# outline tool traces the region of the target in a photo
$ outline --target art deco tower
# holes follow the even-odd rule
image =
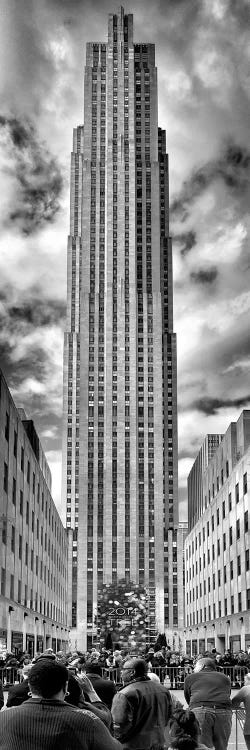
[[[124,578],[146,585],[150,592],[151,609],[158,630],[177,625],[177,573],[178,557],[176,342],[173,325],[172,256],[169,234],[168,159],[166,153],[165,132],[158,127],[157,75],[154,45],[133,42],[133,15],[125,15],[122,7],[118,15],[109,15],[108,42],[87,44],[84,90],[84,125],[74,130],[71,170],[71,208],[68,250],[68,284],[67,329],[64,347],[64,414],[63,487],[66,525],[72,538],[72,623],[79,648],[86,648],[86,631],[91,632],[96,607],[98,586]]]

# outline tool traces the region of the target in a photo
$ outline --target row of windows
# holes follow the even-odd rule
[[[207,539],[210,535],[210,525],[208,520],[206,527],[204,526],[202,529],[202,535],[200,531],[197,538],[197,535],[192,542],[192,548],[190,543],[189,546],[186,550],[186,559],[190,558],[192,553],[194,555],[194,547],[196,551],[198,546],[198,542],[201,547],[201,537],[204,542],[207,536]],[[236,519],[236,538],[239,539],[240,535],[240,519]],[[248,510],[244,514],[244,531],[248,531]],[[234,528],[230,527],[229,532],[229,543],[232,544],[233,538],[233,529]],[[218,507],[216,514],[216,521],[218,526],[220,522],[220,510]],[[226,515],[225,501],[223,501],[222,508],[222,518],[224,519]],[[211,529],[213,533],[215,526],[215,519],[214,514],[211,519]],[[229,511],[232,511],[231,493],[229,493]]]
[[[214,591],[216,587],[216,573],[212,573],[212,577],[209,575],[207,581],[205,580],[198,585],[187,593],[187,603],[195,600],[199,596],[205,595],[211,591],[211,584]],[[223,569],[223,583],[226,584],[228,580],[228,572],[229,574],[229,579],[232,580],[234,579],[234,573],[235,571],[237,577],[241,575],[242,571],[242,560],[240,555],[238,555],[236,561],[236,570],[234,571],[234,560],[230,560],[229,568],[226,564]],[[246,550],[245,555],[245,572],[249,571],[249,550]],[[219,588],[222,583],[221,569],[218,569],[217,574],[217,584]],[[194,595],[196,590],[196,596]]]
[[[214,601],[213,605],[209,605],[203,609],[201,609],[187,615],[187,626],[195,625],[202,622],[206,622],[229,614],[234,614],[235,611],[240,612],[242,611],[242,593],[238,591],[237,600],[237,610],[235,610],[235,595],[231,595],[230,599],[225,598],[223,603],[220,599],[216,604]],[[249,610],[250,608],[250,589],[247,589],[246,594],[246,609]],[[223,609],[223,604],[224,606],[224,612]]]

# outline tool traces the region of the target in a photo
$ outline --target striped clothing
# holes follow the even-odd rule
[[[0,713],[0,750],[121,750],[121,744],[111,736],[109,731],[98,718],[86,711],[75,708],[62,701],[31,698],[20,706],[8,709]]]

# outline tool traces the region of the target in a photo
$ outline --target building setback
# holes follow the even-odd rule
[[[177,473],[177,408],[176,339],[173,329],[172,251],[169,230],[168,162],[165,131],[158,127],[157,71],[154,44],[133,43],[133,15],[125,15],[122,7],[119,14],[108,16],[108,42],[87,44],[84,90],[84,125],[74,130],[71,164],[70,234],[68,244],[67,328],[64,343],[64,402],[63,481],[64,518],[72,538],[69,572],[69,615],[72,620],[72,639],[79,648],[87,648],[86,634],[91,635],[96,611],[98,590],[104,585],[124,578],[146,586],[149,592],[152,631],[177,628],[179,611],[183,617],[182,592],[177,590],[178,547],[182,565],[182,536],[178,530]]]
[[[13,649],[16,653],[28,650],[31,655],[49,646],[65,648],[68,641],[67,600],[68,548],[67,535],[51,496],[51,474],[32,420],[28,420],[24,412],[16,408],[3,375],[0,370],[0,529],[1,547],[0,552],[1,564],[0,621],[0,654]]]
[[[185,544],[185,628],[184,633],[187,651],[194,654],[215,647],[222,653],[228,648],[236,651],[250,647],[250,527],[249,523],[250,501],[250,411],[244,410],[236,423],[231,423],[223,438],[215,435],[218,445],[207,465],[202,467],[196,487],[202,488],[203,505],[199,505],[195,492],[195,483],[189,481],[188,503],[194,508],[200,508],[195,521],[191,524]],[[194,476],[194,467],[198,473],[197,458],[189,477]]]

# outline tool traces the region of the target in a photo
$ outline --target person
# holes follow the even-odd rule
[[[32,667],[29,674],[29,685],[32,697],[20,706],[14,707],[0,713],[0,744],[1,750],[12,750],[18,746],[18,750],[45,750],[98,750],[121,750],[120,743],[112,737],[109,731],[97,717],[84,710],[80,710],[68,704],[64,700],[67,692],[68,680],[68,672],[66,667],[54,660],[40,659]]]
[[[245,742],[247,749],[250,750],[250,672],[247,672],[244,678],[244,686],[238,691],[236,695],[233,696],[232,700],[232,704],[233,708],[239,708],[242,702],[244,705],[245,710],[245,714],[244,729],[243,730]]]
[[[21,673],[22,680],[19,684],[15,684],[9,687],[8,695],[7,700],[6,706],[9,708],[10,707],[21,705],[24,701],[28,700],[29,695],[29,687],[28,678],[30,671],[32,667],[32,662],[23,666]]]
[[[200,726],[194,712],[182,708],[175,711],[169,722],[169,739],[170,745],[168,745],[168,750],[208,750],[207,746],[200,743]]]
[[[83,669],[81,672],[81,676],[85,672],[88,677],[101,700],[106,704],[109,709],[111,709],[112,703],[113,698],[116,692],[116,688],[114,682],[107,678],[102,678],[102,669],[98,662],[86,661],[85,665],[83,665]]]
[[[4,705],[4,701],[3,688],[2,682],[0,679],[0,711],[1,709]]]
[[[163,685],[149,679],[147,675],[148,664],[141,657],[130,657],[124,662],[121,672],[124,687],[114,696],[111,710],[113,721],[114,736],[121,741],[124,750],[136,750],[140,748],[147,750],[154,747],[154,750],[161,750],[164,746],[164,735],[165,729],[172,712],[170,692]]]
[[[200,658],[196,663],[193,673],[188,675],[185,679],[184,684],[184,696],[190,708],[195,714],[201,726],[201,742],[210,747],[214,746],[215,750],[226,750],[227,748],[232,726],[232,706],[230,697],[231,687],[230,678],[221,672],[216,671],[216,664],[213,658]]]

